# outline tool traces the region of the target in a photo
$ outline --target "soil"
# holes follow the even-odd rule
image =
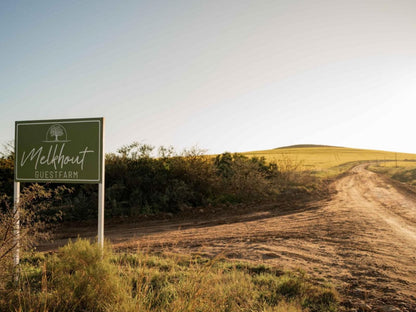
[[[332,183],[333,193],[329,199],[305,203],[301,201],[281,202],[248,207],[233,207],[223,210],[201,209],[196,217],[183,217],[169,216],[164,220],[140,220],[133,222],[112,222],[106,225],[105,235],[117,249],[195,253],[211,257],[219,256],[239,260],[259,262],[289,269],[302,269],[319,282],[328,282],[335,286],[341,297],[343,309],[349,311],[416,311],[416,193],[387,178],[367,170],[365,163],[354,168]],[[69,237],[95,237],[96,226],[85,225],[74,228],[67,225],[60,229],[56,241],[40,245],[39,250],[49,250],[64,244]]]

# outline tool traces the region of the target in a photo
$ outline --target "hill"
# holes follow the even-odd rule
[[[267,150],[245,152],[244,155],[249,156],[265,157],[267,161],[271,161],[279,163],[286,162],[293,162],[299,164],[302,170],[309,170],[319,172],[325,171],[329,174],[335,174],[359,162],[369,161],[390,162],[416,162],[416,154],[393,152],[376,150],[329,146],[308,144],[301,144]]]
[[[324,145],[316,144],[298,144],[294,145],[285,146],[279,147],[274,149],[279,149],[296,148],[303,148],[320,147],[332,147],[337,148],[337,146]]]

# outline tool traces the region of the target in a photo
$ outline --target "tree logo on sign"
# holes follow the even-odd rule
[[[51,126],[50,126],[47,132],[46,133],[46,140],[43,142],[50,143],[61,143],[70,142],[70,140],[68,140],[67,133],[66,129],[60,124],[55,124]]]

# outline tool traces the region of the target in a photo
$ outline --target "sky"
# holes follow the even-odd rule
[[[156,146],[174,146],[178,151],[195,146],[213,153],[261,150],[296,144],[320,144],[416,153],[416,1],[392,0],[299,1],[295,0],[123,1],[12,1],[0,0],[0,145],[14,139],[14,121],[28,120],[105,117],[105,152],[114,152],[122,146],[136,141]]]

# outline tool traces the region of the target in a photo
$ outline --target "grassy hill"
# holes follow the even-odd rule
[[[398,165],[404,166],[416,166],[416,154],[399,153],[375,150],[361,149],[320,145],[304,144],[282,147],[269,150],[244,152],[247,157],[255,156],[259,157],[264,156],[267,161],[271,161],[279,163],[291,161],[298,164],[301,170],[308,170],[316,172],[321,175],[324,172],[329,175],[338,173],[358,162],[367,161],[374,161],[385,162],[391,166],[396,163],[396,158]]]

